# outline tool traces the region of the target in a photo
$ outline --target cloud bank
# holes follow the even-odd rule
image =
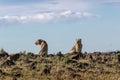
[[[54,12],[44,12],[31,14],[23,15],[10,15],[0,16],[0,21],[4,22],[5,21],[9,23],[13,23],[16,22],[21,23],[36,22],[45,22],[52,21],[52,22],[56,21],[60,21],[64,20],[68,21],[69,20],[74,20],[72,19],[76,20],[88,18],[93,18],[98,16],[91,13],[85,12],[73,12],[69,10],[68,11]]]
[[[117,4],[117,6],[120,2],[119,0],[92,0],[94,1],[88,0],[18,0],[1,0],[0,3],[0,24],[9,23],[14,23],[18,22],[21,23],[36,22],[40,22],[57,21],[62,21],[68,20],[66,21],[75,20],[79,20],[91,18],[99,16],[95,14],[91,12],[90,12],[92,8],[94,8],[99,5],[107,3],[110,5],[113,4]]]

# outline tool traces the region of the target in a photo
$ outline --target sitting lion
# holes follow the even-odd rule
[[[80,39],[76,39],[76,42],[72,49],[68,52],[70,54],[81,53],[82,49],[82,45],[81,41],[83,40]]]
[[[48,53],[48,46],[45,40],[39,39],[35,42],[36,45],[40,45],[41,47],[41,49],[39,53],[40,56],[46,56]]]

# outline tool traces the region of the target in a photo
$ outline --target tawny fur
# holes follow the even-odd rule
[[[82,42],[81,41],[83,40],[79,39],[76,39],[76,42],[72,49],[68,52],[69,54],[80,53],[81,53],[82,49]]]
[[[40,45],[41,46],[41,50],[39,51],[39,55],[44,56],[48,54],[48,46],[45,40],[39,39],[35,42],[36,45]]]

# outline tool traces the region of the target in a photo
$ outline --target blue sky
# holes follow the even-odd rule
[[[82,38],[83,48],[83,52],[88,51],[86,52],[103,51],[111,51],[120,50],[120,36],[119,38],[120,30],[120,0],[18,0],[0,0],[0,48],[4,48],[7,52],[12,53],[23,51],[38,53],[39,50],[39,46],[34,45],[34,43],[37,39],[41,38],[47,41],[49,48],[49,53],[55,53],[61,51],[64,53],[66,53],[71,49],[74,44],[76,38]]]

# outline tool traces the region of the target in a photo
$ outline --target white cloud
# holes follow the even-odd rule
[[[48,11],[60,11],[67,10],[78,11],[82,11],[87,10],[91,7],[90,3],[86,2],[88,1],[80,0],[50,0],[52,1],[47,0],[46,1],[40,2],[34,3],[36,2],[32,3],[29,3],[29,2],[25,4],[21,4],[17,5],[19,4],[15,5],[16,4],[12,5],[0,5],[0,12],[1,12],[0,14],[9,14],[7,13],[12,14],[16,14],[31,13],[35,12]]]
[[[46,20],[50,20],[54,19],[54,16],[57,15],[51,12],[49,13],[41,13],[35,14],[29,17],[33,20],[39,20],[37,21],[41,20],[40,21],[44,20],[48,21]]]
[[[26,15],[19,15],[15,16],[17,15],[11,15],[13,16],[10,15],[0,16],[0,21],[4,20],[5,21],[8,23],[15,22],[23,23],[34,22],[42,22],[46,21],[44,22],[53,21],[68,20],[77,19],[75,20],[86,18],[93,17],[97,17],[97,16],[91,13],[85,12],[81,13],[83,12],[73,12],[69,10],[68,11],[54,12],[45,12],[32,14]]]
[[[11,5],[0,5],[0,15],[3,14],[11,14],[13,15],[18,14],[31,13],[35,12],[48,11],[61,11],[65,10],[78,11],[87,11],[95,7],[105,3],[111,3],[115,4],[116,2],[116,4],[120,3],[120,0],[91,0],[93,1],[89,0],[51,0],[39,1],[35,2],[34,0],[34,3],[29,2],[29,0],[28,0],[27,4],[26,2],[25,4],[23,0],[21,1],[14,1],[16,2],[20,2],[23,4],[19,4],[15,5],[17,4]],[[12,3],[14,3],[13,1]]]
[[[65,11],[60,14],[61,16],[68,17],[71,15],[72,15],[72,11],[68,10],[70,11]]]
[[[24,0],[21,1],[12,2],[12,4],[7,2],[7,4],[1,4],[0,7],[0,24],[2,23],[3,25],[6,21],[6,23],[13,23],[17,22],[22,23],[34,22],[38,22],[55,21],[68,20],[68,21],[73,19],[73,20],[77,19],[76,20],[86,19],[96,17],[98,17],[98,15],[94,14],[91,12],[90,13],[91,9],[95,10],[96,9],[102,4],[102,5],[106,5],[106,3],[110,5],[113,4],[118,5],[120,4],[120,0],[91,0],[93,1],[89,0],[49,0],[39,1],[39,0],[36,2],[32,0],[34,2],[29,2],[29,0],[24,3]],[[4,0],[3,2],[5,2]],[[20,2],[20,5],[19,3]],[[19,4],[16,4],[17,3]]]
[[[96,17],[98,16],[91,13],[85,12],[84,11],[83,16],[88,18],[89,17]]]
[[[0,8],[0,22],[1,20],[0,25],[4,20],[4,22],[11,23],[19,22],[20,23],[37,22],[42,22],[55,21],[68,20],[68,21],[73,19],[80,20],[86,18],[96,17],[98,15],[94,14],[90,13],[92,12],[86,12],[91,10],[90,9],[94,6],[93,5],[94,1],[84,0],[53,0],[49,1],[51,0],[46,0],[46,1],[34,3],[29,3],[29,2],[22,5],[23,4],[11,5],[1,5]],[[98,3],[100,2],[99,0]]]

